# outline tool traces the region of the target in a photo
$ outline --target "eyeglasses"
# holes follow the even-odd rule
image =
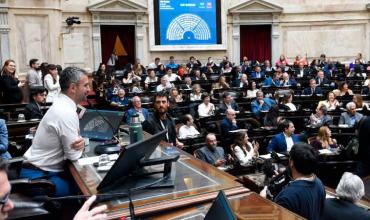
[[[8,202],[9,201],[10,191],[2,198],[1,197],[0,204],[1,205],[2,205],[1,209],[3,212],[3,210],[5,206]]]

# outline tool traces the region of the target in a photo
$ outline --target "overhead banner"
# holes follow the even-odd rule
[[[160,25],[159,29],[160,33],[160,45],[206,45],[217,44],[216,0],[159,0],[159,21]]]

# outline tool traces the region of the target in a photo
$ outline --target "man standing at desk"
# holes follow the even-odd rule
[[[289,168],[290,168],[293,181],[288,184],[277,196],[274,201],[278,204],[304,217],[310,220],[318,220],[323,212],[325,197],[325,190],[323,185],[319,178],[315,176],[314,172],[317,166],[317,156],[313,148],[309,145],[303,142],[299,142],[293,146],[290,152]]]
[[[168,113],[169,102],[168,98],[165,92],[160,92],[155,95],[154,102],[154,113],[148,117],[148,119],[143,122],[143,130],[153,135],[157,133],[166,129],[168,131],[166,135],[166,141],[180,148],[184,147],[183,146],[183,143],[179,142],[177,138],[176,130],[175,125],[172,119],[168,116],[167,111]]]
[[[87,76],[85,71],[79,68],[73,67],[68,67],[62,71],[60,77],[61,95],[53,104],[42,119],[34,137],[32,145],[27,151],[24,156],[27,161],[23,166],[20,177],[34,179],[42,177],[48,179],[54,183],[56,187],[55,196],[63,196],[72,194],[71,183],[69,176],[64,167],[65,160],[76,160],[81,157],[84,147],[84,139],[79,134],[79,121],[77,113],[77,104],[85,100],[90,89]]]

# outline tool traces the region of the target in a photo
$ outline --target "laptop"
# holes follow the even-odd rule
[[[204,219],[205,220],[212,220],[216,219],[229,220],[235,220],[237,219],[234,214],[229,202],[223,191],[221,190],[218,194],[212,205],[206,215]]]
[[[124,112],[117,111],[95,110],[91,109],[87,109],[80,120],[80,136],[94,140],[102,141],[111,140],[117,132],[124,115]]]

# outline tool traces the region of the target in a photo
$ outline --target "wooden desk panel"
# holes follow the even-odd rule
[[[256,219],[263,220],[290,220],[305,219],[276,204],[259,196],[258,194],[254,193],[246,193],[233,196],[228,196],[231,207],[238,219],[252,220]],[[171,211],[170,212],[157,214],[153,216],[145,216],[144,219],[159,220],[176,220],[185,218],[191,220],[199,219],[203,219],[211,206],[211,202],[203,203],[197,206],[188,207]]]
[[[133,201],[135,208],[135,212],[138,216],[146,214],[150,214],[185,206],[193,205],[202,202],[210,201],[216,197],[219,190],[225,190],[226,195],[230,196],[248,192],[249,190],[245,188],[239,183],[235,181],[236,178],[202,161],[201,161],[180,150],[180,160],[176,162],[176,166],[181,165],[189,167],[189,170],[194,170],[193,176],[191,173],[183,173],[180,179],[175,178],[182,183],[182,188],[178,189],[177,184],[175,188],[153,189],[137,192],[137,194],[133,193]],[[71,172],[82,192],[86,195],[90,195],[98,193],[96,189],[102,178],[101,174],[97,173],[96,168],[91,165],[80,166],[77,161],[70,165]],[[117,218],[123,216],[129,215],[128,204],[126,197],[125,199],[113,200],[105,203],[109,206],[108,218]],[[199,179],[193,179],[194,176],[199,176],[196,178],[201,178],[202,174],[204,179],[204,184],[207,184],[207,178],[212,180],[215,184],[202,185]],[[178,167],[175,174],[180,173]],[[144,196],[151,196],[149,198]],[[156,151],[162,151],[158,149]]]

